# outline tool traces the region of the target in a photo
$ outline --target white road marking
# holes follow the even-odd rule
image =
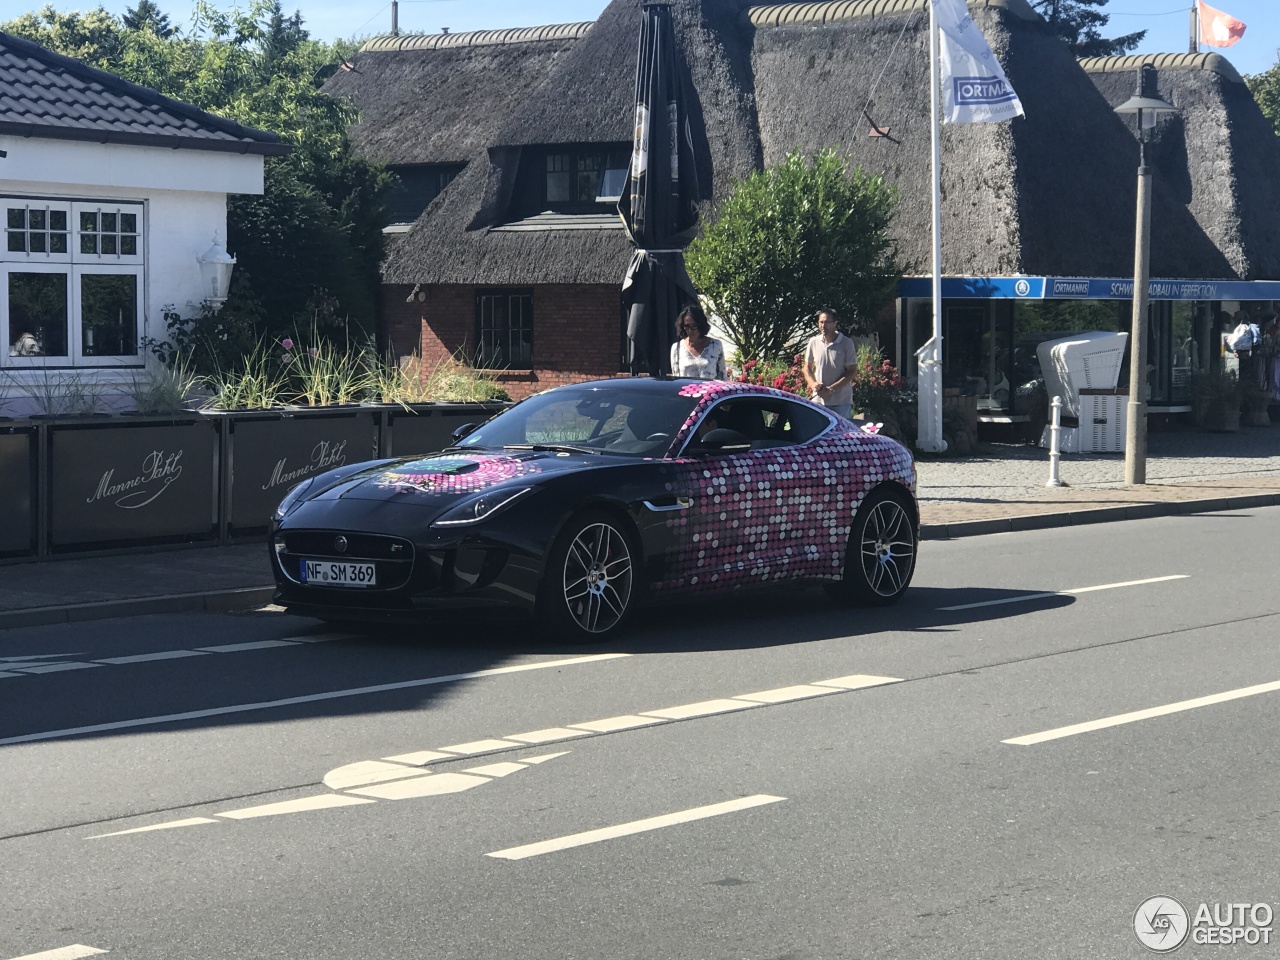
[[[1058,597],[1158,583],[1189,578],[1190,575],[1171,575],[1166,576],[1055,591],[1035,593],[987,601],[937,608],[941,611],[957,611]]]
[[[825,680],[812,681],[814,686],[831,687],[840,690],[851,691],[876,686],[903,682],[902,678],[872,675],[862,675],[858,674]]]
[[[0,671],[0,679],[17,677],[24,676],[23,674],[7,672]]]
[[[0,739],[0,746],[57,739],[86,734],[98,733],[248,712],[272,709],[323,701],[339,699],[530,671],[613,660],[631,656],[624,653],[607,653],[487,669],[449,675],[363,687],[254,703],[237,705],[50,731]]]
[[[1001,742],[1016,745],[1030,745],[1166,715],[1280,690],[1280,680],[1132,712],[1009,739]]]
[[[530,745],[535,745],[586,736],[588,732],[581,730],[573,730],[561,727],[556,727],[513,735],[508,735],[504,739],[511,740]]]
[[[372,801],[341,794],[324,794],[275,803],[233,810],[217,812],[215,816],[238,820],[281,815],[371,803]]]
[[[49,664],[37,666],[27,666],[13,667],[9,669],[15,669],[22,673],[34,675],[70,671],[97,667],[103,664],[88,662],[64,662],[66,663]]]
[[[670,720],[681,720],[752,708],[759,705],[739,699],[715,699],[685,705],[643,712],[640,716],[655,717]]]
[[[438,751],[426,750],[382,758],[390,762],[422,766],[437,760],[450,759],[457,759],[453,755],[442,753]]]
[[[94,839],[157,831],[204,824],[217,823],[214,819],[202,817],[196,817],[169,822],[93,836],[87,839]]]
[[[12,960],[79,960],[86,957],[108,953],[109,951],[79,944],[69,946],[34,954],[30,954],[19,957],[12,958]]]
[[[515,747],[521,745],[505,739],[487,739],[483,740],[447,746],[443,746],[437,749],[447,754],[467,756]]]
[[[803,684],[736,696],[735,700],[744,700],[760,704],[774,704],[827,695],[836,694],[836,688],[829,686],[825,687],[808,684]]]
[[[397,763],[373,760],[356,762],[329,771],[323,778],[324,785],[334,790],[340,790],[422,775],[420,768]]]
[[[663,722],[660,718],[652,717],[645,717],[634,715],[624,715],[605,719],[571,724],[570,727],[597,733],[608,733],[656,724]]]
[[[152,653],[99,659],[93,662],[104,664],[118,665],[202,656],[209,655],[209,651],[187,650],[171,650]]]
[[[297,645],[295,641],[288,639],[276,639],[210,646],[195,649],[200,652],[213,653],[231,653],[258,650]]]
[[[782,801],[787,798],[769,795],[754,795],[738,799],[580,833],[489,853],[489,857],[511,860],[519,860],[594,843],[736,812]]]
[[[525,764],[516,762],[500,762],[466,769],[462,772],[494,778],[501,778],[525,769]]]
[[[389,800],[398,800],[442,795],[460,792],[491,782],[490,778],[459,773],[440,773],[349,791],[358,796]]]

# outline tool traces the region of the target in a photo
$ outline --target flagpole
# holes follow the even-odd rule
[[[1195,54],[1199,54],[1199,38],[1200,34],[1199,23],[1199,6],[1197,0],[1192,0],[1190,11],[1190,39],[1189,52]]]
[[[943,453],[948,447],[943,435],[942,390],[941,204],[940,175],[939,33],[934,5],[929,2],[930,18],[929,32],[930,54],[932,205],[932,338],[917,350],[918,422],[917,446],[925,453]]]

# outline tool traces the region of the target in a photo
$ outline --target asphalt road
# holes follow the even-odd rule
[[[123,960],[491,958],[757,960],[828,958],[1122,958],[1151,956],[1134,932],[1135,912],[1149,896],[1173,896],[1188,908],[1265,903],[1280,911],[1280,768],[1274,738],[1280,723],[1279,593],[1274,589],[1280,508],[926,543],[913,589],[892,611],[853,612],[832,607],[820,591],[760,594],[651,612],[628,637],[604,647],[548,647],[520,627],[463,625],[352,637],[283,613],[152,617],[0,632],[0,959],[76,960],[100,950]],[[1211,925],[1195,924],[1178,957],[1266,956],[1278,946],[1200,944]],[[1152,936],[1175,936],[1156,916]]]

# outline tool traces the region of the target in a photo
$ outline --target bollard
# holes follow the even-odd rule
[[[1049,457],[1050,465],[1050,476],[1045,486],[1052,487],[1059,487],[1064,485],[1059,476],[1060,456],[1060,438],[1062,401],[1060,396],[1054,396],[1051,403],[1051,419]]]

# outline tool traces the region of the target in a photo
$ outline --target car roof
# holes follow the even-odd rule
[[[699,386],[698,396],[704,400],[731,394],[737,396],[752,394],[767,396],[785,396],[791,399],[804,399],[771,388],[753,384],[724,381],[714,381],[692,378],[619,377],[608,379],[581,382],[552,389],[587,389],[605,392],[618,388],[643,391],[657,395],[676,396],[689,385]]]

